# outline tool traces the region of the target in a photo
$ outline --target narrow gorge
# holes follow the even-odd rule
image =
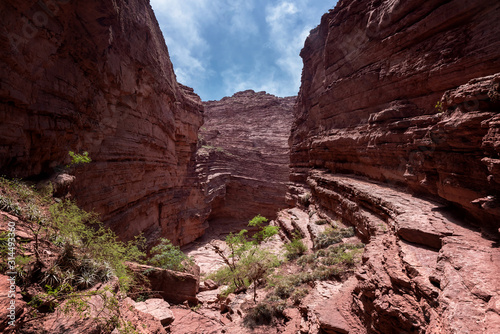
[[[204,123],[199,132],[199,147],[197,152],[198,172],[205,190],[206,201],[210,204],[211,210],[208,220],[210,225],[215,226],[229,224],[239,224],[240,229],[245,227],[247,222],[259,214],[274,220],[278,211],[287,207],[286,199],[289,170],[289,149],[288,142],[293,116],[292,110],[295,103],[295,97],[279,98],[265,92],[243,91],[217,101],[204,102]],[[227,233],[236,227],[227,226],[222,228]]]
[[[135,281],[129,295],[124,294],[117,307],[137,333],[356,333],[500,333],[500,31],[500,3],[496,0],[403,1],[397,0],[341,0],[322,18],[318,27],[310,31],[300,55],[304,61],[299,96],[281,97],[248,89],[217,101],[202,101],[193,89],[178,83],[165,41],[149,0],[23,1],[4,0],[0,4],[0,176],[12,179],[22,178],[34,189],[49,181],[56,188],[61,177],[71,179],[64,192],[50,198],[57,203],[69,198],[87,211],[93,211],[125,243],[142,234],[147,253],[165,237],[195,259],[183,273],[155,268],[146,263],[127,263],[131,271],[149,282]],[[43,311],[46,317],[34,318],[32,296],[44,289],[40,279],[36,289],[16,290],[18,328],[7,327],[9,284],[1,273],[0,330],[15,333],[72,333],[122,333],[120,326],[104,329],[88,320],[61,316],[60,311]],[[269,271],[257,266],[249,267],[244,287],[226,293],[213,274],[219,267],[235,265],[234,259],[241,255],[226,238],[246,228],[258,236],[259,226],[246,226],[258,214],[268,218],[277,233],[261,244],[281,262]],[[23,223],[24,217],[2,203],[0,233],[8,233],[7,222]],[[87,152],[93,161],[70,169],[69,152]],[[18,242],[38,244],[38,233],[28,227],[17,236]],[[51,239],[42,253],[47,257],[67,252]],[[343,251],[332,267],[320,258],[333,251]],[[300,239],[304,248],[295,259],[288,248]],[[1,185],[2,199],[12,191]],[[36,248],[23,254],[40,257]],[[51,271],[54,266],[36,269],[43,273]],[[88,289],[106,289],[103,282]]]

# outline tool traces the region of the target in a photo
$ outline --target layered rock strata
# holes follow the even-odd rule
[[[202,123],[202,103],[193,90],[177,83],[166,45],[148,0],[116,1],[1,1],[0,60],[1,85],[0,90],[0,173],[15,177],[43,177],[69,162],[68,151],[89,151],[92,163],[76,168],[72,192],[80,205],[87,209],[93,209],[124,239],[129,239],[141,232],[151,241],[160,236],[167,237],[177,244],[188,243],[203,234],[206,213],[204,197],[195,175],[194,164],[198,128]]]
[[[358,284],[351,287],[351,312],[343,310],[343,318],[351,320],[353,313],[363,320],[367,332],[391,333],[397,330],[409,333],[495,333],[500,327],[500,310],[497,305],[500,297],[500,285],[498,280],[500,253],[497,242],[484,238],[480,231],[463,222],[463,216],[455,210],[439,203],[413,196],[400,189],[359,176],[336,174],[317,170],[309,180],[319,211],[341,217],[344,223],[355,226],[358,233],[367,244],[363,258],[364,266],[357,274]],[[354,333],[365,333],[365,330],[356,329]]]
[[[309,169],[324,168],[334,173],[351,173],[366,176],[372,179],[405,186],[412,191],[444,200],[464,209],[477,221],[492,228],[500,227],[498,172],[498,98],[498,77],[485,77],[500,72],[500,28],[495,23],[499,18],[500,4],[496,1],[481,1],[481,6],[463,0],[441,1],[428,1],[424,4],[418,1],[340,1],[335,10],[323,16],[321,24],[309,36],[301,53],[304,63],[301,88],[298,99],[298,110],[290,139],[291,147],[291,174],[290,201],[295,201],[306,185]]]
[[[286,207],[285,199],[289,172],[289,155],[288,138],[293,117],[292,112],[296,97],[280,98],[264,92],[255,92],[250,90],[237,93],[230,97],[226,97],[219,101],[204,102],[205,110],[204,124],[200,131],[200,147],[197,155],[199,172],[204,184],[207,201],[211,206],[209,221],[213,225],[236,222],[243,222],[245,227],[249,219],[259,214],[272,219],[280,209]]]
[[[481,1],[481,5],[461,0],[446,1],[340,1],[335,9],[323,16],[320,26],[311,32],[302,51],[304,66],[295,119],[290,139],[291,151],[291,182],[288,199],[291,204],[303,203],[308,193],[320,216],[340,219],[346,224],[355,226],[357,234],[367,244],[363,259],[364,267],[357,274],[357,284],[351,284],[349,307],[331,305],[324,310],[334,310],[339,318],[324,322],[326,332],[381,333],[496,333],[500,327],[498,271],[500,213],[499,160],[500,138],[498,130],[500,105],[500,29],[496,22],[500,14],[500,4],[496,1]],[[364,328],[351,326],[353,313],[361,320]]]

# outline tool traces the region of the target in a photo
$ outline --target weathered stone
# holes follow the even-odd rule
[[[367,243],[363,257],[364,266],[356,275],[358,283],[352,296],[352,312],[357,313],[367,332],[446,333],[482,333],[498,331],[497,312],[487,304],[499,295],[497,258],[500,254],[495,246],[500,225],[500,196],[498,158],[500,146],[499,117],[500,28],[496,23],[500,6],[497,1],[484,0],[480,7],[465,0],[418,2],[420,1],[339,1],[336,8],[323,16],[320,26],[311,32],[301,53],[304,63],[302,83],[297,102],[297,112],[290,139],[291,148],[290,203],[297,204],[301,196],[310,190],[313,202],[322,216],[335,217],[355,227],[358,236]],[[331,325],[324,323],[324,330],[345,332],[352,329],[337,317],[333,308]]]
[[[180,304],[186,301],[193,303],[197,303],[196,294],[198,293],[200,276],[199,275],[199,267],[196,273],[190,273],[180,272],[132,263],[128,263],[129,268],[135,272],[146,275],[149,280],[151,290],[156,292],[166,301],[176,304]]]
[[[203,286],[204,289],[207,290],[214,290],[218,288],[220,286],[217,283],[210,279],[208,279],[204,281],[202,285],[200,285],[200,287]]]
[[[114,330],[113,333],[119,332],[124,329],[124,325],[132,326],[139,334],[167,334],[159,320],[149,314],[136,310],[134,307],[135,302],[129,298],[121,299],[117,296],[113,296],[111,292],[102,290],[103,286],[96,286],[92,290],[100,290],[101,293],[91,296],[86,303],[90,307],[82,313],[77,311],[77,307],[69,307],[69,313],[63,311],[63,307],[67,306],[65,301],[56,311],[37,321],[30,321],[22,324],[22,328],[20,332],[28,334],[49,333],[66,333],[70,334],[89,333],[100,333],[108,329],[113,323],[113,317],[117,317],[121,327]],[[113,303],[109,303],[114,297],[118,304],[119,314],[117,313]],[[113,284],[117,284],[116,280]]]
[[[204,102],[205,112],[204,124],[200,131],[200,146],[197,154],[198,168],[205,187],[205,194],[211,206],[211,212],[209,218],[212,227],[229,222],[243,222],[243,226],[258,213],[272,220],[278,211],[286,206],[285,200],[289,169],[289,152],[288,139],[293,116],[292,111],[296,97],[281,98],[261,92],[248,91],[236,93],[231,97],[226,97],[219,101]]]
[[[2,27],[0,34],[0,174],[15,177],[47,176],[70,162],[69,151],[80,153],[87,150],[93,162],[75,167],[76,180],[72,184],[71,192],[82,207],[93,210],[124,239],[128,240],[142,232],[150,242],[159,237],[169,238],[175,244],[186,244],[202,235],[206,227],[204,223],[208,210],[195,173],[194,153],[196,149],[197,131],[201,124],[203,106],[193,90],[177,83],[162,34],[148,0],[116,1],[56,1],[46,7],[43,2],[6,0],[0,3]]]
[[[147,300],[143,302],[136,302],[134,305],[135,308],[140,311],[152,315],[156,319],[160,321],[163,326],[167,326],[171,324],[175,319],[174,315],[170,309],[170,305],[164,300],[160,298],[153,298]]]
[[[479,8],[464,0],[449,1],[445,4],[436,0],[423,3],[417,1],[395,2],[386,0],[370,5],[369,1],[339,2],[334,10],[323,16],[320,26],[312,31],[301,53],[304,63],[302,83],[297,102],[297,115],[290,138],[291,154],[290,199],[296,203],[300,194],[307,188],[306,180],[310,169],[326,169],[333,173],[352,173],[396,185],[405,185],[412,191],[451,202],[464,209],[487,229],[498,229],[500,221],[498,170],[496,162],[500,139],[498,130],[500,102],[498,98],[500,71],[500,29],[497,24],[499,5],[498,1],[484,0]]]

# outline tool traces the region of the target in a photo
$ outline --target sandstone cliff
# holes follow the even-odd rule
[[[489,203],[488,209],[479,204],[481,198],[498,195],[498,175],[494,136],[497,130],[495,106],[487,93],[496,89],[493,82],[466,94],[445,98],[444,113],[434,107],[446,91],[467,83],[471,79],[494,74],[500,70],[499,49],[499,28],[495,23],[499,16],[499,6],[497,1],[481,1],[480,7],[475,3],[457,0],[444,4],[440,1],[409,1],[340,1],[335,10],[323,17],[321,25],[311,33],[301,54],[304,60],[302,84],[298,99],[298,113],[291,138],[292,150],[292,181],[297,181],[297,185],[305,185],[308,168],[326,168],[333,172],[353,173],[374,179],[410,187],[414,191],[441,198],[463,208],[485,223],[500,222],[500,211],[491,209],[498,204]]]
[[[243,222],[245,227],[249,219],[259,214],[272,219],[280,209],[286,207],[285,199],[289,172],[289,155],[288,138],[293,117],[292,112],[296,97],[279,98],[264,92],[244,91],[218,101],[204,102],[205,110],[204,124],[200,131],[200,147],[198,151],[198,169],[204,182],[207,201],[211,206],[209,221],[222,223]]]
[[[288,199],[291,204],[297,203],[300,196],[311,191],[313,204],[322,215],[337,218],[356,227],[358,235],[368,243],[364,257],[365,266],[358,274],[358,286],[353,290],[352,309],[363,321],[367,331],[385,333],[398,332],[495,333],[500,328],[499,287],[497,277],[499,272],[498,231],[500,224],[499,116],[500,48],[500,4],[496,1],[380,1],[340,1],[334,10],[323,16],[320,26],[311,32],[301,53],[304,63],[301,89],[298,96],[296,116],[291,135],[291,183]]]
[[[148,0],[116,1],[8,1],[1,1],[0,60],[1,84],[0,89],[0,172],[11,176],[26,177],[49,175],[58,167],[69,163],[68,151],[89,151],[93,163],[76,169],[77,180],[71,191],[80,205],[87,209],[93,209],[126,240],[143,231],[150,241],[159,236],[167,237],[177,244],[186,244],[204,233],[204,198],[194,173],[194,154],[196,147],[197,131],[202,122],[203,107],[199,98],[191,89],[178,84],[161,32]]]

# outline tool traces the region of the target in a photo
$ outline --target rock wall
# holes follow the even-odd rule
[[[204,124],[200,131],[200,147],[198,151],[198,169],[204,184],[207,201],[211,206],[209,221],[222,223],[241,222],[245,224],[258,213],[272,220],[280,209],[286,207],[285,198],[289,172],[289,155],[288,138],[293,116],[292,111],[295,101],[295,97],[280,98],[264,92],[255,92],[250,90],[237,93],[230,97],[226,97],[219,101],[204,102],[205,110]]]
[[[150,241],[162,235],[177,244],[188,243],[203,234],[205,228],[203,224],[207,213],[203,195],[195,174],[194,153],[196,149],[197,131],[201,124],[203,107],[199,98],[192,90],[177,83],[166,45],[148,0],[88,1],[15,1],[7,0],[0,3],[2,26],[0,33],[0,173],[15,177],[43,177],[69,162],[68,151],[88,151],[93,162],[75,169],[77,179],[73,186],[72,193],[83,208],[95,210],[124,239],[129,239],[142,231]]]
[[[291,175],[290,200],[294,202],[306,186],[309,169],[326,169],[334,173],[350,173],[366,176],[372,179],[408,187],[411,191],[446,201],[464,209],[477,221],[495,228],[500,227],[498,168],[499,161],[498,112],[498,79],[494,77],[473,80],[500,72],[500,27],[495,23],[500,15],[500,4],[496,1],[482,0],[481,5],[469,1],[455,0],[444,3],[440,1],[340,1],[334,10],[323,16],[320,26],[311,32],[301,53],[304,63],[297,113],[291,136]],[[443,96],[446,91],[466,84],[471,80],[470,84]]]
[[[358,235],[367,243],[362,268],[357,274],[358,284],[352,289],[351,312],[362,320],[365,329],[349,329],[356,333],[496,333],[500,327],[498,271],[500,212],[500,134],[500,27],[496,23],[500,15],[500,2],[486,0],[475,2],[461,0],[441,1],[341,0],[333,11],[323,16],[320,26],[311,32],[301,53],[304,63],[301,88],[291,138],[291,170],[288,200],[290,204],[305,203],[299,199],[310,191],[312,204],[317,213],[355,226]]]

